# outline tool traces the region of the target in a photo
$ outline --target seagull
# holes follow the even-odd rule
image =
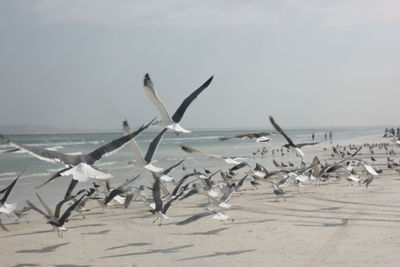
[[[156,121],[153,125],[159,125],[160,127],[169,129],[173,131],[178,135],[181,133],[190,133],[191,131],[185,129],[179,125],[179,121],[180,122],[186,110],[193,101],[205,88],[207,88],[213,79],[213,75],[204,83],[197,89],[188,96],[181,104],[172,117],[169,114],[157,95],[156,91],[154,89],[153,84],[148,73],[146,73],[144,79],[144,88],[150,100],[156,107],[160,113],[162,120],[160,121]]]
[[[43,186],[52,180],[60,176],[72,175],[74,180],[78,180],[80,182],[85,182],[91,177],[102,179],[107,179],[112,177],[110,174],[102,172],[93,166],[94,163],[103,157],[105,157],[115,153],[125,145],[133,138],[139,134],[148,127],[149,127],[154,120],[154,119],[148,124],[141,127],[136,131],[128,135],[123,136],[112,141],[87,154],[81,155],[70,155],[37,147],[32,147],[24,145],[18,144],[1,135],[0,138],[4,139],[12,145],[26,152],[39,159],[50,162],[60,162],[66,165],[66,168],[62,169],[55,174],[48,180],[38,187]]]
[[[374,176],[375,175],[371,174],[366,178],[368,179],[364,180],[363,184],[367,185],[366,186],[367,189],[368,187],[372,182],[374,180]]]
[[[128,186],[130,184],[137,179],[140,175],[140,174],[133,178],[128,180],[116,188],[110,191],[107,197],[105,198],[104,203],[106,205],[116,197],[128,192],[129,191]],[[125,199],[123,199],[123,203],[121,204],[125,204]]]
[[[19,179],[23,172],[12,182],[12,183],[5,188],[0,191],[0,194],[4,194],[2,198],[0,200],[0,213],[9,214],[13,212],[17,207],[17,202],[9,203],[6,202],[8,197],[16,183],[18,179]],[[0,226],[3,230],[8,231],[8,229],[1,223],[1,219],[0,222]]]
[[[59,237],[63,237],[62,232],[68,230],[64,225],[67,220],[70,216],[72,211],[79,205],[82,200],[86,195],[84,194],[76,201],[65,211],[61,217],[60,218],[60,213],[61,207],[66,201],[67,200],[63,200],[57,204],[55,211],[53,213],[49,206],[42,200],[38,193],[36,193],[37,196],[39,200],[45,209],[46,209],[47,213],[42,210],[38,208],[28,200],[27,203],[33,210],[35,210],[41,214],[47,219],[47,223],[53,226],[58,231],[58,235]]]
[[[272,116],[269,117],[271,123],[276,130],[285,138],[288,143],[283,146],[283,147],[295,149],[299,154],[302,158],[304,155],[300,148],[304,146],[310,145],[314,145],[319,143],[320,142],[315,142],[301,143],[295,144],[291,139],[283,130],[274,120]]]
[[[140,165],[140,167],[150,171],[158,173],[164,170],[155,166],[151,164],[152,159],[155,152],[163,136],[167,130],[165,127],[154,139],[153,139],[148,148],[145,156],[143,156],[143,152],[135,140],[136,139],[132,139],[129,143],[130,146],[133,151],[135,162]],[[123,130],[124,134],[128,135],[132,133],[127,120],[123,120]]]
[[[245,160],[245,158],[240,158],[222,157],[222,156],[205,153],[187,146],[182,145],[181,148],[184,151],[188,153],[192,153],[200,155],[205,157],[210,158],[216,159],[228,164],[235,165],[237,165],[241,163],[242,162],[238,160]]]
[[[270,141],[271,139],[266,136],[272,135],[270,134],[272,133],[264,132],[260,132],[258,133],[254,133],[242,134],[230,137],[221,137],[218,139],[222,141],[229,140],[235,138],[244,138],[255,139],[257,143],[261,143]]]

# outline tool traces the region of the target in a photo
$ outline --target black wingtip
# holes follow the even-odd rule
[[[144,77],[144,86],[148,86],[149,84],[150,82],[151,84],[151,79],[148,73],[146,73]]]
[[[123,122],[123,127],[129,127],[129,125],[127,120],[126,118]]]

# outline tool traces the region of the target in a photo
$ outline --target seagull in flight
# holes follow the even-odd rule
[[[9,196],[17,181],[20,177],[24,171],[12,182],[12,183],[5,188],[0,191],[0,194],[4,194],[0,200],[0,213],[9,214],[13,212],[17,207],[17,203],[16,202],[12,203],[8,203],[6,202]],[[8,229],[1,223],[1,219],[0,222],[0,226],[3,230],[8,231]]]
[[[304,155],[304,153],[302,152],[300,148],[305,146],[318,144],[320,142],[315,142],[301,143],[295,144],[292,140],[283,130],[275,121],[271,115],[269,118],[271,123],[276,130],[277,131],[285,138],[288,143],[283,146],[283,147],[295,149],[299,154],[302,158]]]
[[[190,147],[182,145],[181,148],[184,151],[188,153],[197,154],[204,157],[211,158],[219,160],[228,164],[235,165],[242,163],[242,162],[238,160],[247,160],[244,158],[238,158],[224,157],[222,156],[205,153]]]
[[[149,127],[154,120],[154,119],[146,125],[141,127],[136,131],[131,133],[131,134],[120,137],[110,142],[87,154],[79,155],[70,155],[55,151],[51,151],[46,149],[18,144],[1,135],[0,138],[4,139],[15,147],[20,149],[25,152],[26,152],[39,159],[50,162],[60,162],[67,166],[63,169],[62,169],[55,174],[43,184],[38,187],[41,187],[57,177],[63,176],[72,175],[74,179],[80,182],[85,182],[91,177],[101,179],[107,179],[112,177],[110,174],[102,172],[93,166],[94,163],[103,157],[106,157],[115,153],[129,142],[133,138],[139,134],[148,127]]]
[[[64,225],[67,220],[70,216],[72,211],[79,205],[82,200],[86,195],[87,194],[84,194],[76,201],[64,212],[62,216],[60,216],[60,211],[63,204],[67,201],[71,199],[76,196],[71,196],[71,198],[66,200],[65,199],[58,203],[55,209],[54,214],[53,212],[49,206],[45,203],[39,195],[37,192],[36,194],[39,200],[45,209],[46,209],[47,213],[37,207],[28,200],[27,203],[32,209],[38,212],[43,215],[47,219],[47,223],[53,226],[58,231],[58,235],[59,237],[63,237],[62,232],[68,230]]]
[[[268,142],[271,140],[269,137],[266,137],[272,134],[271,133],[265,132],[260,132],[258,133],[254,133],[242,134],[234,136],[228,137],[221,137],[218,139],[222,141],[229,140],[235,138],[244,138],[255,139],[257,143],[261,143]]]
[[[169,129],[173,131],[178,135],[181,133],[188,133],[192,132],[186,129],[179,125],[179,124],[186,110],[193,101],[203,90],[207,88],[213,79],[213,75],[204,83],[197,89],[188,96],[181,104],[175,112],[172,117],[171,117],[166,109],[160,100],[153,86],[153,83],[150,78],[149,74],[146,73],[144,77],[144,89],[150,100],[156,107],[160,113],[162,120],[154,123],[155,125],[159,125],[160,127]]]

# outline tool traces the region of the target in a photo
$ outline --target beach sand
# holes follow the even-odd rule
[[[64,238],[59,238],[41,216],[32,216],[32,211],[27,217],[31,221],[7,225],[9,232],[0,231],[1,249],[1,266],[179,266],[360,266],[396,266],[400,260],[400,178],[398,172],[385,168],[386,155],[378,153],[374,155],[378,160],[375,164],[385,172],[377,177],[367,190],[363,185],[351,185],[344,179],[333,179],[327,184],[314,185],[308,184],[300,188],[290,185],[285,188],[285,200],[277,200],[268,181],[255,188],[246,182],[240,193],[235,193],[229,203],[233,206],[225,212],[232,219],[222,222],[206,217],[186,225],[175,225],[194,214],[204,212],[208,202],[204,196],[197,195],[186,200],[173,202],[168,214],[171,220],[164,220],[161,226],[153,223],[154,217],[143,203],[132,203],[128,209],[106,209],[96,208],[94,201],[84,220],[78,215],[72,217],[66,225],[70,230],[64,233]],[[324,143],[317,146],[304,149],[308,163],[315,154],[322,159],[327,158],[321,147],[330,148],[332,144]],[[339,142],[342,144],[370,142],[390,142],[386,138],[360,138]],[[364,149],[361,158],[369,158]]]

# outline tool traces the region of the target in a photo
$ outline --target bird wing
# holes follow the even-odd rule
[[[149,74],[146,73],[144,79],[144,89],[150,100],[156,107],[159,111],[163,121],[167,122],[168,123],[172,122],[172,120],[167,110],[158,97],[156,92],[153,87],[153,84],[150,78]]]
[[[285,138],[289,145],[296,147],[296,146],[289,136],[285,133],[281,127],[276,123],[272,116],[269,117],[271,123],[276,130]]]
[[[163,136],[168,129],[166,128],[165,128],[153,139],[148,148],[145,156],[144,159],[147,164],[151,163],[153,156],[159,144],[160,143]]]
[[[19,175],[15,180],[14,178],[14,181],[8,186],[4,190],[3,189],[1,193],[3,193],[5,190],[5,193],[0,201],[0,203],[4,203],[7,199],[12,190],[15,185],[17,181],[23,173],[25,170]]]
[[[185,112],[188,107],[199,94],[206,88],[207,88],[213,79],[213,76],[211,76],[207,81],[203,83],[200,87],[190,94],[182,103],[176,111],[172,117],[172,121],[176,122],[174,123],[179,123],[181,120]]]
[[[306,146],[315,145],[321,143],[319,142],[307,142],[305,143],[300,143],[296,145],[299,149],[300,148]]]
[[[104,202],[106,205],[116,196],[122,193],[124,193],[125,190],[124,190],[126,186],[127,186],[137,179],[140,175],[140,174],[135,177],[125,182],[118,187],[112,190],[107,197]]]
[[[124,146],[133,138],[139,134],[144,130],[149,127],[154,120],[154,118],[151,122],[144,126],[142,126],[136,131],[113,140],[110,142],[102,146],[90,153],[83,156],[87,163],[90,165],[104,156],[105,157],[115,153]]]
[[[155,212],[162,211],[162,207],[163,203],[161,198],[160,185],[160,178],[156,176],[153,174],[154,179],[155,179],[152,190],[153,199],[155,204],[155,208],[154,210]]]
[[[224,161],[223,157],[216,155],[205,153],[193,148],[186,146],[182,145],[181,148],[184,151],[188,153],[197,154],[204,157],[211,158],[213,158]]]
[[[49,217],[52,218],[54,218],[55,217],[52,210],[51,209],[42,199],[38,193],[36,191],[36,194],[43,207],[45,208],[47,212]]]
[[[133,151],[134,157],[136,161],[140,162],[144,165],[145,165],[143,152],[139,146],[134,138],[130,140],[129,145]],[[123,122],[123,131],[125,135],[128,135],[132,133],[132,132],[126,119]]]
[[[163,175],[166,175],[185,161],[184,160],[183,158],[182,160],[166,169],[163,171]]]
[[[68,218],[71,214],[71,213],[80,203],[85,196],[85,194],[83,194],[80,198],[71,205],[58,220],[61,226],[62,225],[63,225]]]
[[[56,178],[61,176],[61,172],[62,173],[69,170],[73,168],[73,166],[69,166],[57,172],[50,178],[45,182],[42,184],[36,187],[36,189],[37,189],[43,186],[53,180],[56,179]]]
[[[48,219],[50,219],[50,217],[43,211],[37,207],[32,203],[28,200],[27,199],[27,204],[34,210],[35,210],[44,216]]]
[[[4,139],[11,145],[41,160],[53,163],[58,162],[60,162],[66,164],[70,164],[74,162],[80,156],[67,155],[63,153],[49,150],[38,147],[33,147],[16,143],[3,136],[3,140]],[[2,137],[1,134],[0,137]]]

